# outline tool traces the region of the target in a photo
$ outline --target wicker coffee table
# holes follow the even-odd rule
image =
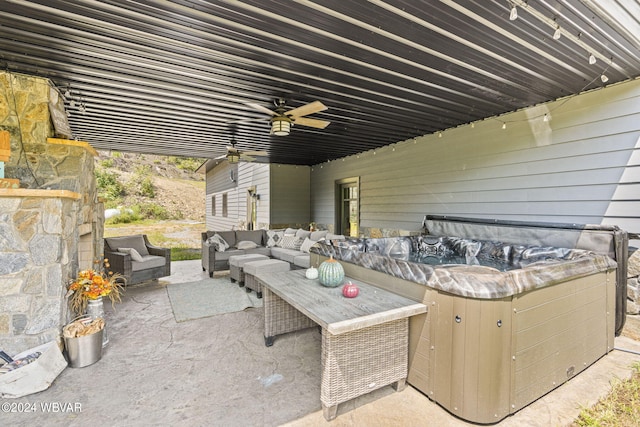
[[[333,288],[322,287],[317,280],[305,279],[304,270],[294,270],[289,272],[269,273],[258,273],[256,279],[261,282],[264,300],[265,342],[267,346],[273,345],[275,336],[281,334],[319,325],[322,329],[322,344],[321,357],[322,369],[321,402],[325,419],[331,420],[336,417],[338,404],[391,384],[399,391],[405,388],[408,366],[408,317],[427,312],[427,307],[422,304],[363,282],[347,278],[358,285],[361,294],[351,300],[342,296],[341,287]]]

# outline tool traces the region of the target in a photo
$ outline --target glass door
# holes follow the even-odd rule
[[[339,207],[337,230],[345,236],[358,237],[359,233],[359,182],[357,178],[347,180],[343,180],[338,183]]]

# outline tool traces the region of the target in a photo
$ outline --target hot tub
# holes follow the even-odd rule
[[[428,306],[427,314],[413,317],[410,323],[409,368],[408,382],[455,415],[476,423],[494,423],[515,412],[579,373],[612,349],[616,328],[616,271],[619,264],[608,254],[572,247],[541,246],[495,239],[482,239],[453,236],[422,235],[376,239],[353,239],[323,243],[312,248],[312,264],[317,265],[330,255],[341,261],[347,275],[376,285],[424,303]]]

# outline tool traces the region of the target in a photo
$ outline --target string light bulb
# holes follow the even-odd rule
[[[503,131],[504,130],[508,127],[507,126],[506,122],[503,122],[502,127]]]
[[[597,60],[596,61],[596,57],[592,54],[590,54],[589,59],[588,61],[590,65],[591,65],[595,64]]]
[[[553,39],[555,40],[559,40],[560,39],[562,34],[561,31],[560,26],[557,26],[555,31],[553,35]]]
[[[600,78],[602,82],[603,83],[604,83],[608,82],[609,78],[603,73],[600,77]]]
[[[544,122],[549,122],[550,119],[548,114],[546,113],[545,112],[543,119]]]
[[[514,4],[510,12],[509,19],[512,21],[516,20],[518,18],[518,14],[517,9],[515,5]]]

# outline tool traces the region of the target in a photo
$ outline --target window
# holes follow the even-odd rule
[[[222,196],[222,215],[223,217],[227,217],[228,215],[228,197],[227,193],[224,193]]]
[[[211,198],[211,214],[212,216],[216,216],[216,197],[214,194]]]

